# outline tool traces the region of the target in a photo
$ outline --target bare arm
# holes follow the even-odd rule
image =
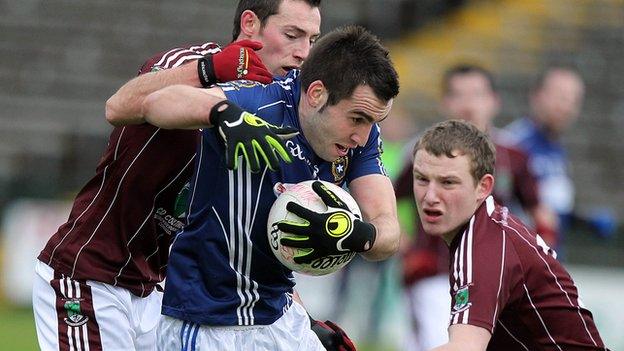
[[[397,215],[395,194],[390,180],[385,176],[374,174],[357,178],[350,183],[349,187],[351,194],[357,202],[362,212],[364,219],[374,225],[377,231],[376,239],[372,249],[361,254],[366,258],[370,260],[382,260],[387,258],[396,253],[399,247],[400,235],[400,230]]]
[[[165,87],[177,84],[181,84],[196,87],[202,87],[197,74],[196,59],[185,64],[174,68],[143,74],[129,81],[125,84],[112,96],[106,101],[106,118],[108,122],[116,126],[128,124],[139,124],[145,122],[145,115],[142,109],[144,100],[148,95]]]
[[[449,343],[436,347],[431,351],[485,351],[489,342],[491,335],[489,331],[483,328],[471,325],[463,324],[458,324],[449,326]]]
[[[174,85],[162,89],[148,95],[144,100],[142,107],[142,111],[144,115],[144,121],[161,128],[170,129],[197,129],[211,126],[209,119],[211,109],[218,103],[226,99],[223,91],[219,88],[204,89],[192,87],[184,85]]]

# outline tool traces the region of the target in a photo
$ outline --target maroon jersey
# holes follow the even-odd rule
[[[525,153],[518,149],[495,142],[496,154],[496,160],[495,171],[496,179],[494,192],[494,196],[497,201],[502,204],[508,204],[517,200],[524,209],[529,209],[533,208],[537,205],[539,200],[537,187],[535,177],[529,170],[528,165],[528,159]]]
[[[535,177],[529,170],[527,157],[525,153],[515,148],[497,143],[495,143],[496,151],[496,178],[494,196],[499,203],[506,204],[516,201],[526,209],[532,208],[538,204],[538,195]],[[415,216],[416,240],[404,256],[403,263],[403,279],[405,284],[409,285],[423,278],[447,272],[448,254],[447,246],[441,238],[426,235],[418,216]],[[395,189],[397,199],[408,198],[413,202],[413,178],[411,162],[404,168],[396,182]]]
[[[146,297],[158,282],[163,280],[172,236],[183,227],[183,220],[174,213],[176,198],[192,175],[198,132],[194,130],[165,130],[146,124],[114,128],[110,136],[107,148],[96,169],[96,174],[77,195],[68,220],[50,239],[38,258],[50,266],[58,273],[77,280],[93,280],[125,288],[137,296]],[[175,67],[208,53],[214,53],[220,50],[216,44],[207,44],[178,48],[156,55],[145,63],[139,73],[146,73],[156,69],[163,69]]]
[[[508,212],[507,208],[496,204],[490,195],[478,209],[464,229],[454,239],[450,246],[450,270],[449,277],[452,299],[450,324],[469,324],[487,329],[493,334],[487,350],[606,350],[593,321],[590,311],[584,308],[572,279],[560,263],[556,259],[554,251],[547,247],[543,240]]]

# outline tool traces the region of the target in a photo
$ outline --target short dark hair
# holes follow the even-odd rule
[[[493,75],[490,71],[479,65],[473,64],[462,63],[453,66],[446,71],[443,76],[442,83],[442,94],[445,95],[449,93],[450,89],[450,81],[455,77],[461,75],[474,74],[478,74],[484,77],[487,81],[492,91],[496,92],[498,88]]]
[[[448,120],[438,123],[426,130],[415,146],[413,153],[414,157],[419,150],[424,150],[437,157],[444,155],[449,158],[453,158],[462,155],[468,155],[470,159],[472,177],[477,182],[486,174],[490,174],[494,175],[495,169],[495,147],[487,134],[481,131],[471,123],[460,120]]]
[[[399,89],[398,75],[389,56],[388,50],[380,43],[378,38],[359,25],[350,25],[333,30],[317,41],[301,68],[301,80],[302,90],[306,91],[312,82],[320,79],[328,90],[328,98],[327,105],[331,106],[346,98],[351,97],[355,88],[361,85],[369,85],[380,100],[388,101],[398,95]]]
[[[234,18],[234,23],[232,35],[233,37],[232,41],[236,41],[240,34],[241,16],[244,11],[249,10],[253,11],[260,20],[262,29],[264,27],[268,18],[269,17],[278,13],[279,7],[284,0],[240,0],[237,7]],[[320,7],[321,0],[295,0],[298,1],[303,1],[313,7]]]

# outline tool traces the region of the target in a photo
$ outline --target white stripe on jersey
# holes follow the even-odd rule
[[[292,107],[292,105],[287,104],[285,100],[280,100],[269,104],[258,107],[257,111],[263,110],[263,109],[274,106],[280,104],[285,104],[285,106],[290,107]]]
[[[47,263],[50,267],[54,258],[55,252],[62,244],[69,235],[73,230],[78,222],[79,222],[81,217],[89,210],[99,196],[107,178],[106,179],[107,171],[109,166],[108,165],[103,169],[102,181],[98,190],[96,194],[90,203],[78,217],[74,221],[71,228],[67,232],[59,242],[54,248],[51,253],[50,257]]]
[[[145,224],[152,218],[156,200],[162,192],[168,189],[184,172],[194,159],[196,155],[193,155],[185,165],[175,177],[163,188],[154,196],[152,206],[150,210],[144,220],[131,237],[126,244],[126,248],[128,252],[128,258],[125,264],[120,268],[118,273],[114,280],[113,285],[117,285],[119,276],[121,276],[123,269],[127,267],[132,258],[132,253],[129,248],[130,243],[136,238],[142,229]],[[156,245],[156,253],[158,250],[160,245]],[[152,255],[145,258],[146,262]],[[141,295],[142,297],[145,291],[143,290]]]
[[[198,46],[193,46],[188,49],[184,48],[175,48],[170,50],[163,55],[158,62],[152,66],[158,66],[166,68],[171,68],[176,67],[186,61],[190,59],[189,56],[193,56],[192,60],[193,59],[199,58],[206,54],[211,53],[215,53],[221,51],[219,47],[209,48],[211,46],[217,44],[211,43],[205,43]],[[200,53],[196,52],[200,50]]]
[[[115,194],[112,199],[108,208],[97,225],[89,238],[83,245],[79,250],[74,261],[72,271],[70,277],[73,277],[77,263],[81,254],[83,250],[89,243],[93,238],[94,236],[112,208],[120,191],[121,185],[127,174],[132,166],[149,144],[154,138],[160,130],[159,127],[147,141],[137,154],[128,167],[120,179]]]
[[[252,184],[250,171],[246,169],[245,175],[246,179],[245,184],[245,223],[243,233],[243,238],[247,247],[245,265],[244,271],[246,280],[249,300],[245,308],[250,318],[250,323],[251,325],[255,324],[253,310],[251,310],[251,304],[254,301],[257,294],[254,294],[253,289],[257,287],[256,282],[250,279],[251,271],[251,260],[253,245],[251,241],[251,213],[252,207],[251,198],[252,194],[251,185]]]
[[[121,142],[120,142],[125,132],[126,128],[126,126],[124,126],[121,131],[119,136],[117,140],[117,145],[116,145],[114,154],[113,159],[114,161],[117,160],[119,147],[120,147]]]
[[[234,207],[234,175],[232,170],[228,170],[228,183],[229,205],[229,226],[228,233],[230,237],[229,255],[230,265],[233,269],[236,275],[237,285],[237,294],[239,297],[241,302],[236,311],[239,325],[244,325],[242,311],[241,311],[245,298],[242,291],[241,280],[241,272],[235,267],[234,263],[236,252],[236,239],[234,229],[235,210]]]
[[[535,246],[534,246],[523,236],[516,230],[505,223],[492,219],[494,221],[510,229],[514,232],[528,245],[534,250],[536,254],[545,265],[559,288],[564,294],[568,300],[569,304],[577,310],[577,314],[581,320],[584,326],[585,331],[596,347],[597,344],[587,326],[585,319],[583,318],[580,310],[581,308],[577,301],[576,305],[573,303],[569,295],[565,289],[561,285],[557,277],[552,270],[548,263],[540,253],[541,250]],[[509,217],[512,221],[526,230],[528,235],[532,235],[528,231],[525,226],[520,223],[513,217]]]
[[[502,238],[501,260],[500,265],[501,265],[499,279],[499,286],[497,291],[496,300],[496,306],[492,318],[492,329],[496,324],[496,317],[498,313],[500,298],[499,300],[502,289],[503,283],[504,270],[506,259],[506,231],[502,230],[501,234]]]
[[[84,350],[86,351],[90,351],[90,348],[88,340],[88,335],[87,322],[80,327],[82,330],[82,338],[84,341]]]
[[[523,284],[524,289],[526,293],[526,295],[534,311],[541,323],[544,330],[547,334],[552,343],[561,351],[562,351],[561,347],[556,343],[554,339],[551,335],[540,314],[538,310],[534,304],[532,300],[528,290],[526,284]]]
[[[499,320],[499,323],[504,330],[518,343],[522,346],[524,350],[529,351],[528,347],[524,344],[512,334],[510,330],[501,322]]]

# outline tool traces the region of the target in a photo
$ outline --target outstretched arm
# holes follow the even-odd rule
[[[164,69],[147,73],[161,56],[157,56],[146,63],[141,71],[142,74],[123,85],[106,103],[106,117],[108,122],[116,126],[128,124],[139,124],[145,122],[145,115],[142,109],[144,99],[150,94],[160,89],[173,85],[179,84],[194,87],[208,87],[218,82],[225,82],[238,79],[247,79],[265,83],[271,83],[272,76],[255,52],[263,47],[261,43],[249,40],[243,40],[232,43],[219,52],[217,47],[213,45],[212,51],[218,52],[204,56],[197,52],[187,49],[180,49],[173,54],[169,53],[170,57],[181,56],[178,60],[173,61],[165,60]],[[207,52],[205,48],[201,53]]]
[[[188,63],[174,68],[158,71],[146,73],[134,78],[125,84],[112,96],[106,101],[106,118],[108,122],[116,126],[128,124],[139,124],[145,122],[145,115],[142,109],[144,99],[150,94],[163,88],[176,84],[182,84],[191,87],[201,87],[198,76],[196,66],[196,59]]]
[[[400,229],[397,217],[396,202],[394,190],[391,182],[388,177],[377,174],[372,174],[366,176],[360,177],[352,181],[349,185],[350,192],[358,204],[362,212],[364,220],[368,221],[375,226],[377,233],[373,247],[369,251],[361,253],[364,257],[370,260],[382,260],[389,257],[398,251],[400,238]]]
[[[150,94],[144,99],[141,110],[142,121],[147,122],[161,128],[170,129],[195,129],[211,127],[210,116],[211,110],[219,102],[226,100],[223,91],[219,88],[202,89],[184,85],[173,85],[154,92]]]

